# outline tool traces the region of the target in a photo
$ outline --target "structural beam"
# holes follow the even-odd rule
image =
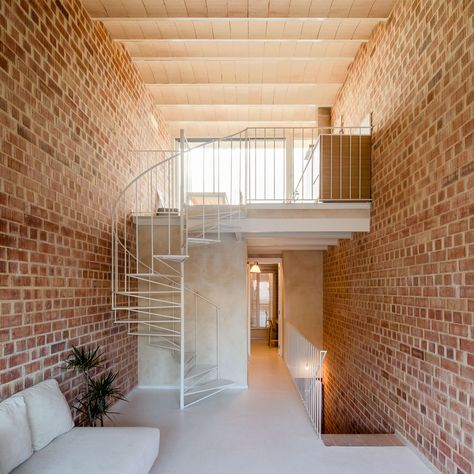
[[[313,61],[318,62],[347,61],[353,61],[353,56],[298,56],[294,57],[290,56],[240,56],[189,56],[171,56],[167,57],[159,56],[132,56],[132,60],[135,62],[183,62],[187,63],[191,62],[208,61],[237,61],[254,62],[277,61],[296,61],[310,62]]]
[[[191,87],[196,88],[213,86],[226,87],[241,87],[245,88],[254,87],[290,87],[298,88],[308,86],[308,87],[321,86],[341,86],[342,82],[326,83],[322,83],[314,82],[310,83],[292,82],[280,82],[282,83],[274,82],[260,82],[248,83],[250,82],[242,83],[228,83],[220,82],[218,83],[146,83],[147,86],[151,88],[157,87],[162,88],[171,87],[169,88]]]
[[[259,255],[280,253],[284,251],[323,251],[327,250],[328,246],[315,246],[301,245],[291,244],[293,245],[281,246],[276,245],[274,246],[266,246],[262,247],[250,245],[249,244],[247,248],[249,254],[261,254]]]
[[[113,38],[113,41],[117,42],[126,43],[151,44],[155,43],[158,44],[167,42],[176,43],[204,43],[209,42],[214,43],[225,43],[236,44],[241,43],[246,44],[251,42],[262,43],[302,43],[315,44],[323,42],[330,44],[338,44],[351,43],[360,44],[367,43],[369,39],[323,39],[295,38],[282,38],[239,38],[235,39],[231,38],[176,38],[172,39],[148,38]]]
[[[232,104],[228,105],[164,105],[159,107],[166,121],[262,121],[282,120],[309,121],[315,122],[317,107],[313,105],[249,105]]]
[[[262,123],[266,124],[270,127],[283,128],[290,127],[316,127],[316,121],[305,120],[273,120],[269,119],[255,120],[250,121],[246,120],[204,120],[196,119],[194,120],[167,120],[167,124],[171,127],[179,125],[186,126],[190,124],[210,125],[211,126],[217,122],[225,123],[240,124],[242,125],[242,129],[249,127],[261,127]]]
[[[210,17],[205,16],[201,17],[195,17],[175,16],[171,17],[157,16],[140,17],[122,16],[93,16],[91,20],[106,22],[165,22],[216,22],[220,21],[225,22],[270,22],[274,23],[290,21],[309,22],[332,22],[375,23],[388,21],[386,17],[360,17],[356,16],[352,17],[292,17],[287,16],[275,17],[231,17],[227,16],[219,17],[214,16]]]
[[[131,56],[144,58],[153,57],[182,57],[186,58],[199,57],[211,58],[230,57],[256,58],[265,57],[317,58],[330,57],[343,59],[353,58],[364,41],[360,40],[355,41],[325,40],[298,41],[294,39],[274,40],[270,41],[261,38],[253,40],[230,41],[217,39],[213,40],[207,40],[185,39],[181,40],[149,39],[141,41],[136,38],[128,40],[124,39],[122,43],[126,48]]]
[[[246,105],[286,105],[291,104],[306,105],[310,104],[322,107],[331,107],[334,101],[341,84],[318,84],[314,85],[302,84],[283,84],[271,85],[263,84],[231,84],[226,86],[221,84],[182,85],[178,84],[153,84],[148,86],[157,104],[170,105],[186,104],[207,105],[225,105],[229,104]]]

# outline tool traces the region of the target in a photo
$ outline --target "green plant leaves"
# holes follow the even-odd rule
[[[74,408],[86,417],[89,426],[96,426],[98,421],[103,427],[104,417],[110,418],[110,415],[114,413],[110,409],[117,400],[126,400],[123,394],[115,385],[118,373],[110,370],[95,377],[91,376],[90,373],[93,369],[100,369],[103,365],[103,355],[99,346],[94,349],[77,348],[73,346],[70,356],[66,362],[66,368],[81,372],[84,378],[84,385],[82,393],[76,400]]]
[[[69,358],[66,362],[66,367],[69,369],[75,369],[80,371],[86,373],[95,368],[100,368],[103,363],[103,355],[100,350],[100,346],[98,346],[94,349],[89,349],[73,347]]]

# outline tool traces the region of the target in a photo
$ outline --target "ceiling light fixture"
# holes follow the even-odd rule
[[[260,266],[259,268],[258,262],[255,262],[252,266],[250,270],[250,273],[261,273]]]

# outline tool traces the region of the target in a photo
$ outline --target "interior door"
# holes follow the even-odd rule
[[[251,340],[268,340],[268,331],[271,324],[275,324],[278,320],[278,269],[264,269],[262,264],[261,269],[261,273],[253,273],[250,277],[250,318]]]

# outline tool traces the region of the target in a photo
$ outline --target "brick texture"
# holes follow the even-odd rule
[[[79,378],[62,370],[62,363],[72,345],[101,344],[105,350],[109,366],[120,373],[119,384],[127,393],[137,382],[137,341],[126,334],[125,328],[112,325],[111,302],[111,218],[114,201],[118,194],[138,171],[138,156],[126,150],[148,148],[169,149],[170,140],[164,123],[127,53],[111,40],[102,24],[93,24],[78,0],[1,0],[0,5],[0,125],[0,399],[48,377],[57,378],[70,401],[76,395]]]
[[[324,341],[328,353],[325,371],[325,428],[328,433],[361,433],[398,431],[442,472],[472,474],[474,461],[474,151],[474,73],[473,53],[474,35],[474,2],[459,0],[402,0],[396,4],[388,22],[375,30],[369,43],[361,47],[332,110],[332,123],[359,124],[368,113],[373,113],[372,204],[370,233],[357,235],[326,252],[324,262]]]

